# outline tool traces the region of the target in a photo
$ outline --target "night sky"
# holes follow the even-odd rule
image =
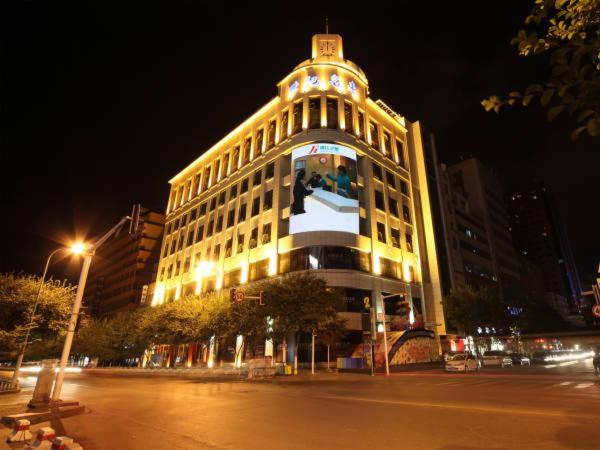
[[[518,57],[509,43],[529,11],[529,2],[500,0],[480,2],[394,2],[389,5],[370,2],[355,6],[353,2],[244,2],[206,5],[200,2],[75,2],[58,6],[45,1],[8,1],[2,5],[2,164],[3,229],[0,271],[41,272],[46,254],[73,235],[93,237],[128,213],[133,202],[164,212],[168,193],[168,180],[276,94],[276,83],[309,55],[311,35],[324,31],[324,16],[329,16],[330,32],[342,34],[345,57],[358,64],[369,78],[372,99],[380,98],[411,121],[422,120],[435,134],[440,159],[448,164],[470,155],[477,156],[507,184],[544,180],[557,198],[573,247],[582,280],[591,277],[600,258],[598,207],[600,142],[584,135],[574,144],[568,136],[574,125],[565,118],[548,124],[540,107],[518,108],[499,115],[485,112],[478,102],[486,96],[520,88],[546,72],[543,63]],[[51,271],[57,277],[74,276],[77,267],[73,261],[55,265]]]

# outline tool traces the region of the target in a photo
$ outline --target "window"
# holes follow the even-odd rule
[[[229,161],[230,155],[231,154],[227,153],[224,155],[223,164],[223,173],[221,178],[224,178],[228,176]]]
[[[403,214],[403,218],[405,221],[410,223],[411,221],[410,209],[409,208],[407,205],[403,204],[402,207]]]
[[[344,112],[345,128],[350,134],[353,130],[352,109],[352,104],[348,102],[344,102]]]
[[[260,196],[258,196],[253,199],[251,215],[253,217],[259,214],[260,208]]]
[[[256,186],[260,185],[262,180],[262,170],[260,169],[254,172],[253,181],[253,187]]]
[[[216,230],[215,232],[221,232],[223,228],[223,215],[221,214],[218,216]]]
[[[254,157],[255,157],[262,153],[263,149],[263,139],[264,131],[262,128],[257,131],[255,139],[255,148]]]
[[[247,208],[246,203],[241,203],[240,206],[238,214],[238,224],[246,220],[246,212]]]
[[[201,217],[205,215],[207,210],[207,206],[206,202],[205,202],[201,204],[199,208],[199,217]]]
[[[240,150],[240,146],[238,145],[236,146],[235,146],[232,154],[231,173],[235,172],[239,167]]]
[[[204,232],[204,225],[200,225],[198,228],[198,231],[196,237],[196,242],[200,242],[203,238]]]
[[[188,235],[187,242],[186,246],[191,246],[194,242],[194,231],[193,229],[188,232]]]
[[[210,186],[211,166],[207,166],[205,169],[204,173],[203,184],[202,190],[205,191]]]
[[[392,246],[397,248],[401,248],[401,244],[400,243],[401,241],[400,232],[399,230],[395,228],[391,228],[391,236]]]
[[[273,195],[273,191],[271,190],[269,191],[267,191],[264,195],[264,199],[263,210],[268,210],[272,208]]]
[[[300,270],[315,269],[345,269],[370,272],[371,268],[370,259],[370,254],[354,249],[344,247],[324,246],[314,246],[297,249],[279,256],[279,273],[286,273]]]
[[[270,258],[267,258],[256,262],[250,263],[249,268],[249,277],[250,281],[254,281],[266,278],[269,276],[269,268]]]
[[[192,197],[196,195],[198,192],[200,180],[200,175],[199,173],[195,175],[193,183],[192,192]]]
[[[383,177],[382,170],[381,166],[375,163],[373,163],[373,177],[378,180],[381,181],[383,181]]]
[[[396,148],[397,156],[398,160],[396,161],[403,167],[405,167],[404,154],[404,145],[402,141],[398,139],[396,139]]]
[[[180,224],[181,220],[179,217],[175,222],[174,230],[172,231],[175,231],[179,229],[180,228]]]
[[[396,200],[393,198],[388,194],[388,205],[390,214],[394,216],[394,217],[398,217],[398,208]]]
[[[206,236],[207,238],[212,236],[213,235],[214,221],[215,220],[210,220],[206,233]]]
[[[274,171],[275,165],[273,161],[266,166],[265,177],[266,180],[274,177]]]
[[[236,198],[237,194],[237,184],[235,184],[231,186],[230,191],[230,197],[229,195],[230,200],[234,200]]]
[[[232,256],[233,238],[229,238],[226,242],[225,249],[225,258],[228,258]]]
[[[396,188],[395,178],[393,174],[391,172],[387,171],[386,172],[386,177],[388,185],[388,187],[390,187],[394,189]]]
[[[411,252],[412,254],[413,250],[413,245],[412,236],[410,233],[406,233],[405,239],[406,237],[406,243],[407,251]]]
[[[167,256],[169,247],[169,242],[167,242],[164,247],[163,249],[162,258],[165,258]]]
[[[178,248],[178,252],[179,251],[183,249],[184,239],[183,231],[179,236],[177,248]]]
[[[383,193],[377,190],[374,191],[375,197],[375,204],[376,208],[382,211],[385,211],[385,209],[384,197]]]
[[[242,159],[241,166],[243,166],[249,162],[251,147],[251,137],[247,137],[244,143],[242,154]]]
[[[246,193],[248,190],[248,184],[249,186],[248,178],[246,178],[242,181],[240,189],[240,194]]]
[[[387,242],[386,237],[386,231],[385,224],[378,222],[377,223],[377,238],[379,242],[385,243]]]
[[[216,207],[216,202],[217,198],[216,197],[212,197],[210,201],[209,210],[209,211],[213,211]]]
[[[245,237],[243,233],[241,233],[238,235],[237,242],[237,252],[239,253],[243,253],[244,249],[244,241]]]
[[[197,209],[193,209],[192,211],[191,209],[190,216],[190,221],[192,221],[196,220],[197,214]]]
[[[184,273],[185,273],[189,272],[190,268],[190,256],[186,257],[184,265]]]
[[[288,137],[289,133],[288,127],[289,119],[289,114],[288,110],[286,110],[282,113],[281,126],[281,139]]]
[[[224,191],[222,191],[219,195],[218,202],[219,206],[224,205],[226,196],[226,192]]]
[[[338,102],[336,98],[327,98],[326,101],[327,125],[328,128],[338,128]]]
[[[301,130],[302,126],[302,101],[299,101],[293,104],[293,123],[292,134],[295,134]]]
[[[380,263],[380,267],[381,275],[385,277],[392,278],[401,279],[401,274],[400,265],[396,262],[388,258],[380,257],[379,259]]]
[[[227,228],[229,228],[233,226],[235,222],[235,211],[236,210],[232,209],[230,211],[229,209],[227,220]]]
[[[379,149],[379,134],[378,125],[374,122],[370,121],[369,124],[369,134],[371,141],[370,140],[371,146],[375,149]]]
[[[309,116],[309,128],[313,129],[320,127],[320,97],[314,98],[309,98],[308,104]]]
[[[364,140],[365,134],[364,132],[365,128],[364,124],[365,122],[364,117],[364,113],[360,111],[358,111],[358,123],[357,134],[359,138]]]
[[[383,134],[383,146],[387,156],[391,159],[393,160],[393,153],[391,143],[391,137],[389,133],[384,131]]]
[[[257,247],[258,231],[258,227],[254,227],[251,231],[251,234],[249,244],[249,249],[252,249]]]
[[[267,138],[267,149],[271,149],[275,144],[276,126],[276,122],[275,120],[271,120],[268,125]]]
[[[173,266],[174,265],[170,264],[167,271],[167,279],[171,278],[172,276],[173,270]]]
[[[221,166],[221,161],[220,159],[216,161],[215,166],[215,178],[217,181],[220,180],[221,176],[221,170],[220,172]]]
[[[178,276],[180,272],[181,266],[180,261],[176,261],[175,277],[176,276]]]
[[[174,236],[171,242],[171,245],[169,254],[171,254],[171,255],[175,252],[176,248],[176,237]]]
[[[271,223],[268,223],[263,225],[261,241],[262,244],[267,244],[271,242]]]
[[[406,182],[401,180],[400,183],[400,189],[402,194],[409,196],[408,186]]]
[[[165,268],[164,266],[161,270],[160,274],[159,281],[163,281],[164,279],[165,272]]]
[[[216,245],[215,246],[214,248],[213,261],[218,261],[220,258],[220,244]]]

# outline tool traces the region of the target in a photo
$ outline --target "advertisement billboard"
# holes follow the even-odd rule
[[[314,231],[338,231],[359,234],[359,210],[357,180],[357,159],[355,151],[345,146],[327,143],[313,143],[296,148],[292,152],[292,189],[290,215],[290,234]]]

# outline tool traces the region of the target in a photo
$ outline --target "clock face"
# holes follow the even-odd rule
[[[325,56],[331,56],[335,55],[336,51],[335,41],[329,40],[322,40],[319,45],[319,49],[320,55]]]

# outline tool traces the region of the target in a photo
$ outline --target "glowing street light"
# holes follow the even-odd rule
[[[45,267],[40,281],[33,308],[28,325],[22,347],[17,359],[11,382],[15,386],[17,383],[19,374],[31,331],[42,291],[49,266],[52,257],[59,252],[64,251],[77,255],[81,254],[85,249],[86,247],[84,243],[79,242],[67,247],[61,247],[51,252],[46,261]]]

